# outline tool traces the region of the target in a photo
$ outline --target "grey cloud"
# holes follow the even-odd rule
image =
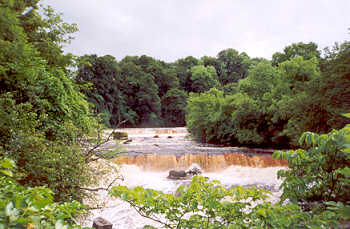
[[[339,42],[350,39],[346,29],[350,26],[350,1],[346,0],[331,1],[327,0],[310,0],[306,1],[298,0],[269,1],[249,0],[160,0],[156,1],[146,0],[115,1],[109,0],[76,0],[72,1],[64,0],[46,0],[45,2],[64,15],[64,19],[69,22],[77,22],[80,31],[75,35],[76,39],[65,49],[77,55],[92,53],[100,55],[110,54],[120,60],[127,55],[140,55],[144,54],[167,61],[172,61],[190,55],[200,57],[205,55],[214,56],[220,51],[227,48],[234,48],[241,52],[245,51],[249,56],[270,58],[273,53],[292,43],[301,41],[305,42],[314,41],[322,47],[331,46],[335,41]]]

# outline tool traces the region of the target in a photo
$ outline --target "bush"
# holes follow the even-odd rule
[[[278,172],[278,177],[284,179],[282,185],[283,193],[280,201],[289,201],[293,203],[298,204],[306,211],[311,211],[315,214],[327,211],[334,213],[334,217],[343,220],[350,220],[350,125],[347,126],[341,130],[334,130],[327,134],[318,135],[318,134],[307,132],[302,135],[299,142],[305,148],[292,151],[284,152],[278,151],[273,154],[274,158],[288,160],[290,170],[282,170]]]
[[[82,228],[74,222],[74,218],[84,211],[84,207],[79,202],[75,201],[59,204],[54,202],[53,193],[50,189],[43,187],[26,188],[17,183],[13,177],[13,170],[15,169],[15,165],[14,161],[7,159],[0,159],[0,228],[43,228]]]

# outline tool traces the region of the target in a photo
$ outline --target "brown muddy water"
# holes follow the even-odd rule
[[[124,153],[117,156],[114,160],[114,164],[119,167],[119,173],[123,174],[124,180],[119,183],[130,187],[141,186],[156,189],[168,193],[174,193],[179,185],[188,183],[190,180],[171,180],[166,178],[169,170],[176,169],[187,169],[194,164],[200,167],[204,171],[202,175],[207,177],[212,180],[219,180],[223,186],[228,188],[236,185],[251,186],[255,186],[269,190],[272,194],[270,198],[272,202],[277,202],[281,193],[279,186],[282,181],[277,179],[277,171],[286,168],[288,162],[273,159],[271,155],[273,150],[252,149],[235,147],[219,147],[212,145],[198,143],[192,140],[188,135],[186,128],[132,128],[117,130],[128,133],[129,141],[120,144],[124,147]],[[84,223],[84,225],[90,226],[93,218],[100,216],[108,220],[113,223],[113,228],[143,228],[144,225],[148,224],[159,227],[156,223],[140,216],[126,203],[120,200],[111,198],[106,193],[102,193],[99,197],[106,205],[103,209],[92,211],[92,215]]]

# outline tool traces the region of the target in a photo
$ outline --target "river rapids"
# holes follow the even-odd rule
[[[229,188],[237,185],[252,186],[269,190],[272,194],[269,201],[277,202],[282,192],[278,189],[282,181],[277,179],[277,171],[286,168],[287,162],[273,159],[271,155],[272,150],[253,149],[234,147],[220,147],[206,144],[202,144],[195,142],[189,138],[186,128],[131,128],[129,129],[121,129],[117,131],[127,132],[129,140],[125,144],[121,143],[124,149],[124,154],[117,156],[112,163],[118,170],[118,174],[123,176],[123,180],[118,181],[119,184],[130,187],[141,186],[158,190],[168,193],[174,193],[179,185],[191,182],[188,180],[173,180],[167,179],[169,170],[176,169],[181,169],[185,170],[194,165],[199,166],[203,171],[202,175],[214,180],[219,180],[224,187]],[[93,219],[100,216],[106,219],[112,223],[114,228],[123,228],[127,229],[138,228],[142,228],[146,225],[152,225],[156,227],[161,226],[153,221],[142,217],[131,207],[125,202],[108,196],[107,192],[100,191],[97,198],[99,203],[102,208],[97,210],[92,210],[88,218],[81,223],[86,226],[91,226]],[[109,174],[109,180],[117,174]]]

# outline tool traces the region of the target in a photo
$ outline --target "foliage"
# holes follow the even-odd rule
[[[306,149],[299,149],[294,151],[282,152],[275,152],[273,156],[278,159],[284,159],[288,160],[290,170],[282,170],[278,172],[278,177],[284,179],[282,184],[283,192],[281,199],[283,201],[287,199],[293,203],[300,203],[307,211],[311,208],[313,212],[323,211],[327,208],[335,211],[339,217],[343,217],[345,219],[349,219],[347,213],[349,212],[350,200],[350,135],[350,126],[338,131],[334,130],[327,134],[318,135],[318,134],[307,132],[302,135],[299,141],[302,146]]]
[[[180,186],[176,192],[180,194],[177,196],[150,189],[145,189],[141,187],[137,187],[130,189],[124,186],[113,187],[109,194],[119,197],[126,201],[138,211],[143,216],[153,220],[162,225],[163,228],[328,228],[336,223],[332,218],[335,214],[325,213],[316,216],[302,211],[297,205],[291,204],[283,205],[275,204],[265,201],[267,196],[267,191],[259,190],[254,187],[250,189],[238,186],[230,189],[223,188],[218,181],[208,181],[208,178],[194,176],[189,186]],[[154,228],[149,225],[148,228]]]
[[[167,110],[167,108],[162,109],[161,104],[162,99],[167,93],[170,90],[179,88],[179,81],[174,70],[167,64],[144,55],[140,57],[132,56],[127,56],[118,63],[114,57],[108,55],[100,57],[93,55],[81,56],[76,78],[76,82],[82,85],[81,90],[94,105],[96,114],[101,114],[105,124],[110,127],[115,127],[122,122],[124,126],[154,126],[168,124],[173,125],[166,120],[165,116],[161,116],[161,112]],[[169,119],[173,115],[169,113]],[[184,107],[181,108],[183,113]]]
[[[188,56],[188,57],[181,59],[177,60],[174,64],[175,70],[177,74],[177,78],[178,77],[181,89],[187,92],[191,92],[193,91],[192,88],[191,73],[190,69],[200,63],[199,60],[191,56]]]
[[[88,183],[90,179],[84,153],[80,150],[82,138],[94,132],[98,125],[90,112],[88,103],[70,78],[68,67],[72,62],[72,55],[63,55],[62,44],[68,41],[70,33],[76,31],[75,27],[62,22],[59,15],[55,14],[51,8],[39,10],[38,1],[0,1],[0,133],[0,156],[5,156],[15,161],[19,169],[15,177],[23,186],[46,186],[52,189],[56,200],[61,201],[83,199],[85,192],[78,188]],[[37,12],[42,11],[43,16]]]
[[[298,56],[303,57],[303,59],[307,60],[311,59],[315,57],[320,59],[320,52],[317,48],[319,47],[314,42],[304,43],[300,42],[298,43],[294,43],[291,45],[285,47],[283,51],[283,53],[277,52],[272,56],[272,64],[275,66],[279,65],[279,64]]]
[[[263,137],[258,134],[258,126],[260,125],[261,113],[258,108],[255,101],[245,94],[237,94],[224,96],[223,92],[217,89],[212,89],[209,91],[199,95],[191,94],[188,100],[186,122],[187,120],[187,126],[192,136],[204,142],[224,144],[238,144],[251,145],[258,144],[263,141]]]
[[[191,73],[192,87],[193,92],[198,93],[204,92],[209,90],[211,88],[218,86],[216,71],[214,67],[210,66],[205,67],[204,65],[199,65],[192,67],[190,70]]]
[[[177,88],[179,88],[179,79],[177,78],[175,70],[170,68],[167,64],[161,61],[156,60],[151,57],[143,55],[144,56],[139,57],[138,62],[137,60],[137,65],[141,66],[143,71],[154,76],[154,82],[157,84],[158,88],[158,95],[161,99],[170,89]]]
[[[350,109],[349,99],[350,91],[349,70],[348,66],[350,45],[346,42],[329,52],[325,59],[320,60],[318,55],[309,53],[318,47],[305,46],[299,43],[290,50],[296,49],[295,53],[291,52],[287,59],[275,66],[269,61],[263,59],[251,61],[247,76],[236,84],[226,84],[223,88],[225,94],[212,98],[210,91],[201,96],[190,95],[188,102],[186,119],[189,132],[198,139],[207,142],[223,144],[283,148],[298,147],[298,137],[307,130],[318,133],[326,133],[335,128],[339,129],[343,127],[348,119],[340,115]],[[222,57],[235,56],[232,50]]]
[[[222,85],[226,85],[226,84],[239,81],[241,79],[245,78],[250,65],[250,60],[249,56],[245,53],[244,52],[240,53],[236,50],[232,49],[226,49],[218,53],[217,58],[220,64],[219,65],[219,69],[215,69],[217,70],[219,79]]]
[[[74,218],[76,217],[84,211],[84,207],[80,203],[76,201],[60,204],[54,202],[53,193],[50,189],[43,187],[26,188],[17,183],[13,177],[13,171],[15,168],[15,162],[5,158],[0,160],[0,228],[28,228],[32,227],[37,228],[82,228],[76,224]]]
[[[156,123],[161,111],[161,106],[160,99],[158,95],[158,86],[154,82],[154,76],[143,71],[141,67],[137,65],[129,58],[124,58],[119,64],[120,69],[121,83],[121,87],[120,89],[123,93],[125,97],[127,106],[136,113],[135,119],[134,121],[135,125],[143,124],[143,126],[148,126],[152,124],[152,123]]]
[[[86,55],[79,58],[78,73],[74,80],[80,85],[82,85],[81,90],[86,96],[89,101],[94,105],[95,112],[99,114],[103,114],[102,119],[106,126],[115,126],[126,119],[128,121],[133,120],[134,116],[126,107],[126,103],[125,98],[119,89],[120,87],[120,83],[117,78],[118,72],[117,62],[114,57],[108,55],[100,57],[93,55]]]
[[[230,130],[231,128],[229,121],[225,122],[225,126],[220,124],[230,118],[231,107],[229,107],[230,98],[224,98],[223,92],[219,90],[214,88],[204,93],[199,94],[191,93],[188,99],[186,109],[187,113],[186,118],[186,125],[192,136],[198,140],[205,142],[214,142],[221,143],[217,141],[220,140],[225,141],[224,135],[220,135],[220,130],[225,127]]]
[[[168,90],[167,92],[162,98],[161,104],[162,108],[162,117],[164,121],[166,126],[185,126],[185,110],[187,98],[187,94],[182,90],[175,88]]]

